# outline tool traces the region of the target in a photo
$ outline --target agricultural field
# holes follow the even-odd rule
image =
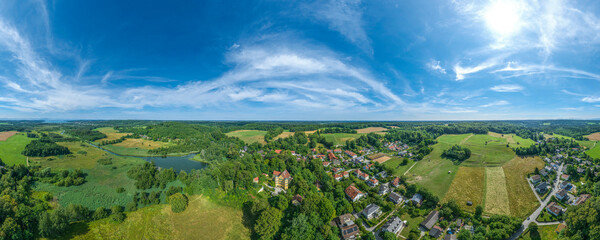
[[[185,211],[181,213],[173,213],[168,205],[155,205],[140,209],[134,212],[128,213],[125,221],[121,224],[113,223],[108,219],[104,219],[92,222],[88,224],[84,223],[80,223],[65,239],[250,239],[250,230],[243,225],[243,215],[241,210],[229,207],[221,206],[202,196],[191,196],[189,205]]]
[[[503,138],[507,140],[507,142],[511,148],[520,147],[528,147],[536,143],[533,140],[529,139],[525,139],[520,137],[515,134],[503,134],[491,132],[489,132],[488,135],[498,138]]]
[[[465,141],[461,145],[468,147],[472,152],[471,157],[461,163],[462,166],[483,167],[495,167],[500,166],[514,158],[515,154],[510,148],[506,147],[507,139],[495,137],[488,135],[472,135]]]
[[[536,167],[539,169],[543,168],[544,162],[538,157],[530,157],[526,158],[516,157],[503,166],[504,174],[506,178],[506,189],[507,187],[510,206],[510,212],[515,216],[520,217],[524,217],[528,215],[539,206],[539,204],[526,179],[526,175],[534,171]]]
[[[5,132],[0,132],[0,141],[5,141],[10,137],[18,133],[17,131],[7,131]]]
[[[586,136],[583,137],[585,137],[592,141],[600,141],[600,132],[596,132]]]
[[[401,176],[414,164],[414,160],[410,159],[409,159],[407,164],[406,165],[402,165],[402,163],[403,159],[398,157],[394,157],[389,160],[386,161],[382,164],[394,169],[394,173],[393,174],[397,176]]]
[[[369,128],[357,129],[357,133],[362,134],[366,134],[374,132],[377,133],[382,133],[386,131],[387,131],[387,129],[382,127],[367,127]]]
[[[457,174],[443,200],[444,201],[455,200],[460,207],[464,210],[474,213],[477,205],[483,205],[484,188],[486,168],[476,167],[459,167]],[[467,206],[465,202],[470,201],[474,204],[471,206]]]
[[[266,133],[266,131],[254,130],[236,130],[238,131],[233,131],[225,134],[231,137],[237,137],[243,141],[249,144],[256,142],[263,144],[265,144],[264,137]]]
[[[499,167],[489,167],[485,169],[485,193],[484,212],[491,214],[500,214],[509,215],[511,214],[505,175],[503,168]]]
[[[100,132],[105,134],[108,137],[101,139],[99,139],[94,142],[99,143],[100,143],[103,141],[110,141],[114,140],[119,139],[124,136],[128,135],[130,133],[121,133],[112,127],[106,127],[102,128],[94,129]]]
[[[25,133],[19,133],[8,138],[4,141],[0,141],[0,157],[5,164],[10,165],[22,164],[26,165],[27,158],[21,154],[25,148],[26,145],[30,143],[33,139],[27,137]]]

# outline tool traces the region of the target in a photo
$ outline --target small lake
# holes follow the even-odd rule
[[[205,168],[208,164],[193,160],[191,159],[197,154],[191,154],[183,156],[168,156],[164,157],[160,156],[145,157],[137,156],[124,156],[110,151],[97,146],[93,144],[89,144],[100,149],[108,153],[116,156],[127,157],[140,158],[146,161],[150,162],[154,162],[156,166],[164,169],[173,168],[177,172],[183,170],[187,172],[194,169],[200,169]]]

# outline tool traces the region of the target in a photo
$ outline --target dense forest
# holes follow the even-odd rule
[[[21,153],[25,156],[34,157],[42,157],[62,155],[70,154],[68,147],[61,146],[47,138],[45,139],[34,140],[25,146],[25,150]]]
[[[454,161],[463,161],[467,159],[471,156],[471,151],[469,148],[458,145],[455,145],[450,148],[443,151],[442,156],[443,157],[448,158]]]

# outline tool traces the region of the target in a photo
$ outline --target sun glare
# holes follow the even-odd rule
[[[515,33],[519,30],[521,23],[520,8],[519,4],[513,1],[504,1],[497,1],[491,2],[489,6],[484,10],[483,15],[488,28],[493,32],[503,37],[509,36]]]

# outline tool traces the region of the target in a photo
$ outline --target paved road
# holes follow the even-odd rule
[[[534,222],[539,225],[547,225],[556,224],[560,222],[544,223],[538,223],[536,220],[542,211],[544,211],[545,207],[549,202],[551,200],[551,196],[555,195],[560,190],[559,185],[560,176],[562,175],[562,169],[563,171],[564,162],[559,168],[557,172],[557,178],[553,186],[553,189],[549,196],[548,196],[544,202],[540,201],[541,203],[540,207],[533,212],[522,224],[521,228],[520,228],[508,239],[513,240],[515,240],[526,230],[530,223]],[[534,190],[534,193],[537,198],[537,194]],[[540,200],[539,198],[538,196],[538,200]]]

